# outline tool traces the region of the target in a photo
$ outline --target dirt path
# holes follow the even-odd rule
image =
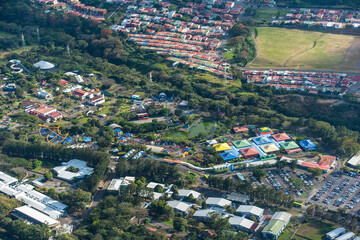
[[[287,67],[286,66],[290,60],[296,57],[301,55],[302,54],[315,48],[317,44],[317,41],[321,39],[324,35],[323,33],[319,38],[315,39],[312,47],[308,49],[306,49],[300,52],[295,54],[295,55],[290,56],[285,62],[283,65],[283,67]]]

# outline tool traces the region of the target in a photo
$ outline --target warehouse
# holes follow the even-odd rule
[[[39,211],[28,206],[20,206],[22,207],[15,208],[13,212],[10,214],[17,218],[27,221],[33,224],[41,225],[42,224],[46,224],[50,227],[55,226],[60,224],[60,222],[46,215]]]

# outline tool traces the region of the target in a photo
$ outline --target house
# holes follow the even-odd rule
[[[175,213],[179,213],[185,215],[187,215],[189,211],[190,210],[192,205],[184,202],[173,200],[175,201],[168,201],[167,203],[170,207],[174,209]]]
[[[220,143],[218,144],[214,144],[213,146],[217,152],[223,152],[221,151],[231,150],[230,146],[226,143]]]
[[[241,216],[251,217],[252,216],[256,217],[257,220],[261,220],[263,216],[264,210],[264,209],[255,206],[247,205],[241,205],[236,209],[235,213]]]
[[[306,151],[312,151],[317,149],[317,146],[316,145],[312,140],[308,139],[306,140],[300,141],[299,143],[302,148]]]
[[[274,139],[274,140],[278,142],[282,141],[286,141],[291,140],[291,138],[288,134],[284,133],[280,133],[278,134],[274,134],[270,136]]]
[[[206,205],[209,207],[216,207],[223,208],[228,205],[231,205],[232,203],[232,202],[223,198],[209,197],[206,201]]]
[[[40,89],[41,90],[37,91],[36,96],[40,98],[42,98],[46,100],[48,100],[52,99],[52,95],[48,93],[44,90]]]
[[[63,79],[62,78],[58,84],[60,86],[62,86],[68,84],[68,81],[67,81]]]
[[[280,143],[280,146],[285,149],[285,150],[288,154],[297,152],[301,152],[302,151],[299,146],[300,145],[297,145],[294,141],[290,141],[288,142],[284,142]]]
[[[270,128],[266,127],[261,127],[263,128],[256,128],[255,131],[256,132],[258,136],[267,135],[273,134],[273,132]]]
[[[250,220],[243,217],[234,216],[229,218],[229,224],[237,230],[244,231],[249,233],[253,233],[254,232],[258,229],[260,225]]]
[[[78,89],[74,91],[73,91],[72,95],[77,98],[81,98],[79,99],[83,100],[87,97],[91,99],[92,97],[93,99],[93,94],[89,94],[89,93],[83,90]]]
[[[104,96],[96,96],[94,97],[90,99],[89,99],[87,103],[93,106],[96,106],[105,102],[105,100]]]
[[[275,144],[271,143],[272,144],[261,145],[260,148],[267,154],[273,154],[280,150]]]
[[[179,191],[178,189],[178,193],[179,197],[183,198],[188,197],[191,195],[194,199],[199,199],[201,197],[201,193],[197,192],[198,191],[184,189],[180,189]]]
[[[246,133],[250,130],[249,129],[248,127],[240,126],[236,126],[238,127],[234,127],[233,130],[234,133],[239,133],[241,134]]]
[[[25,99],[24,101],[20,103],[22,107],[26,109],[34,107],[37,103],[31,99]]]
[[[246,204],[250,202],[250,197],[247,195],[242,194],[234,192],[233,192],[229,194],[227,194],[226,199],[233,202],[237,203]]]
[[[277,239],[278,237],[285,228],[286,226],[289,222],[292,215],[288,213],[284,212],[276,212],[271,219],[268,225],[267,224],[263,230],[262,229],[262,234],[264,238]]]
[[[251,140],[257,145],[271,144],[272,142],[269,137],[265,136],[262,136],[254,138]]]
[[[228,150],[226,151],[225,151],[219,154],[224,160],[225,162],[236,159],[239,159],[239,152],[236,150]]]
[[[340,227],[338,228],[337,228],[331,231],[326,234],[326,238],[332,240],[346,232],[346,229],[341,227]]]
[[[204,222],[208,221],[209,217],[210,214],[214,212],[218,212],[212,209],[200,209],[198,210],[193,214],[193,218],[194,218],[200,221]]]
[[[19,219],[21,219],[36,225],[40,225],[45,224],[49,226],[49,227],[53,227],[58,225],[61,223],[60,222],[41,212],[37,210],[26,205],[22,206],[14,209],[11,215]]]
[[[251,145],[251,143],[247,140],[235,140],[237,141],[233,141],[232,143],[235,147],[239,149],[244,148],[250,147]]]
[[[66,181],[72,181],[75,179],[83,178],[88,175],[91,175],[93,172],[93,168],[87,166],[86,162],[81,160],[76,159],[72,159],[71,161],[65,162],[62,163],[62,166],[55,167],[53,170],[57,173],[57,177]]]
[[[150,182],[146,187],[150,189],[154,189],[159,185],[163,188],[165,188],[165,185],[163,184],[158,183],[154,182]]]
[[[240,149],[240,151],[246,160],[247,159],[251,158],[255,158],[259,157],[259,152],[253,147],[248,148]]]

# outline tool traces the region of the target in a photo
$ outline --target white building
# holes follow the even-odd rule
[[[91,175],[93,172],[93,168],[89,167],[87,167],[86,162],[81,160],[75,159],[74,159],[67,162],[63,162],[61,166],[56,167],[52,170],[56,171],[58,179],[59,178],[67,181],[71,181],[77,178],[83,178],[88,175]],[[71,167],[78,169],[78,171],[76,172],[72,172],[68,170]]]
[[[235,216],[229,218],[229,222],[231,226],[238,230],[248,232],[254,232],[258,229],[259,225],[255,223],[256,222],[250,220],[243,217],[239,217]]]
[[[209,216],[212,212],[216,212],[215,210],[211,209],[201,209],[197,210],[193,215],[193,218],[198,219],[196,220],[202,221],[204,222],[208,220]]]
[[[286,226],[289,223],[292,215],[286,212],[276,212],[271,219],[272,220],[278,220],[284,222]]]
[[[150,189],[153,189],[154,190],[156,186],[160,185],[161,187],[165,188],[165,185],[163,184],[158,183],[154,182],[150,182],[146,187]]]
[[[50,227],[55,226],[60,224],[60,222],[50,217],[35,209],[25,205],[14,209],[14,211],[10,214],[17,218],[30,222],[34,224],[46,224]]]
[[[181,190],[178,190],[178,193],[181,198],[188,197],[189,197],[191,194],[194,199],[199,199],[201,195],[202,194],[196,191],[183,189],[179,189]]]
[[[55,219],[61,217],[65,212],[67,205],[53,199],[33,189],[34,187],[28,184],[22,184],[10,185],[12,186],[7,185],[0,181],[0,192],[15,198],[20,201],[21,201],[30,206],[38,210]]]
[[[340,235],[346,232],[346,229],[344,228],[340,227],[331,231],[326,234],[326,238],[332,240],[334,239]]]
[[[18,182],[18,180],[16,178],[12,177],[11,176],[0,171],[0,180],[5,184],[9,184],[9,185],[13,183]]]
[[[39,89],[41,90],[37,91],[36,96],[40,98],[48,100],[52,99],[52,96],[49,92],[48,94],[45,90]]]
[[[350,159],[347,163],[350,167],[356,168],[360,163],[360,153],[357,154]]]
[[[236,213],[242,216],[246,216],[248,217],[253,216],[257,218],[257,219],[261,219],[263,215],[264,211],[264,209],[255,206],[247,205],[241,205],[236,209]]]
[[[189,204],[184,202],[178,201],[168,201],[167,204],[172,208],[173,208],[175,213],[180,213],[186,215],[187,215],[187,214],[191,208],[192,205]]]
[[[232,202],[223,198],[221,198],[209,197],[206,201],[206,205],[209,207],[218,207],[223,208],[228,205],[231,205],[232,203]]]

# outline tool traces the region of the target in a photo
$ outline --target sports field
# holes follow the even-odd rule
[[[305,69],[309,70],[313,69],[322,70],[335,70],[360,72],[360,37],[348,35],[344,35],[291,29],[266,27],[257,27],[258,35],[256,39],[257,55],[256,59],[247,67],[252,68],[274,68]]]

